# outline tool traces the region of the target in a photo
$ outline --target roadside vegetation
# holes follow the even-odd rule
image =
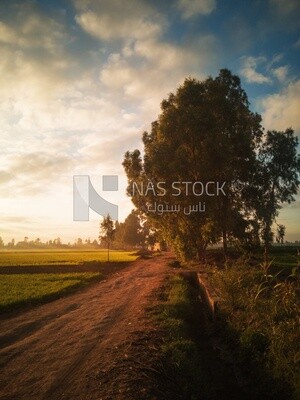
[[[162,330],[161,359],[165,392],[175,399],[194,400],[204,399],[211,400],[247,398],[229,369],[219,361],[210,343],[208,323],[204,310],[200,305],[198,296],[199,292],[194,280],[177,274],[168,283],[163,296],[162,302],[154,312],[155,317]]]
[[[252,388],[257,389],[257,398],[263,394],[264,398],[279,399],[300,398],[300,339],[299,335],[300,323],[300,279],[295,248],[275,248],[271,253],[272,260],[267,265],[250,257],[243,257],[234,261],[228,260],[222,268],[215,266],[208,270],[212,272],[210,280],[220,299],[218,307],[216,328],[231,350],[240,368],[250,382],[257,382]]]
[[[299,377],[300,347],[299,335],[300,319],[299,276],[295,267],[286,269],[284,273],[272,268],[272,264],[266,269],[263,263],[254,265],[252,260],[241,258],[237,260],[228,261],[225,266],[207,265],[209,279],[220,299],[214,321],[210,321],[203,303],[199,302],[199,290],[190,272],[178,273],[168,283],[162,297],[162,301],[155,314],[158,322],[164,333],[161,347],[163,370],[167,377],[166,384],[170,393],[174,392],[181,399],[215,399],[284,400],[299,399]],[[178,268],[178,263],[172,262],[169,267]],[[279,260],[283,255],[276,252]],[[214,251],[213,256],[217,259],[218,254]]]
[[[199,392],[199,382],[202,378],[199,362],[199,357],[196,344],[191,338],[190,331],[191,327],[190,324],[195,310],[189,286],[183,278],[177,275],[170,281],[164,294],[165,300],[159,308],[156,316],[160,325],[166,334],[164,342],[161,347],[163,363],[169,376],[173,378],[173,382],[177,382],[179,392],[182,397],[194,399],[198,398]]]

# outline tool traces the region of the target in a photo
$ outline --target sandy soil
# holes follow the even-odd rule
[[[0,399],[28,400],[51,399],[95,399],[99,400],[138,399],[156,399],[155,390],[151,389],[149,376],[156,372],[151,370],[152,360],[159,351],[152,338],[159,335],[146,309],[154,303],[159,289],[170,271],[167,265],[168,255],[146,260],[141,259],[124,269],[80,292],[13,316],[3,318],[0,322]]]

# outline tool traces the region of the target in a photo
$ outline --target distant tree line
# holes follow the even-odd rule
[[[299,186],[300,159],[297,153],[298,140],[291,128],[281,131],[265,131],[261,124],[261,116],[251,111],[246,92],[242,89],[239,77],[232,74],[228,69],[223,69],[216,78],[210,77],[202,81],[189,78],[173,93],[161,103],[161,112],[156,121],[152,123],[151,131],[143,134],[144,155],[138,150],[126,152],[123,163],[128,179],[127,192],[139,212],[162,236],[174,249],[179,257],[184,259],[203,258],[208,245],[222,242],[225,256],[229,244],[234,243],[245,249],[250,250],[262,245],[267,263],[270,245],[274,238],[273,227],[282,205],[293,201]],[[223,182],[226,195],[219,196],[214,193],[203,193],[201,200],[205,205],[205,212],[191,213],[153,212],[158,201],[169,207],[175,206],[183,208],[189,206],[193,210],[197,208],[199,197],[181,192],[175,196],[171,192],[173,182],[201,182],[205,185],[211,182]],[[133,189],[136,183],[145,187],[150,181],[155,188],[162,181],[166,190],[163,197],[158,197],[154,190],[148,190],[145,194]],[[284,241],[285,227],[281,225],[277,229],[276,240],[281,243]]]
[[[76,239],[73,243],[69,242],[64,244],[59,237],[55,238],[56,239],[45,241],[47,242],[42,242],[40,238],[36,238],[35,240],[29,240],[29,237],[25,236],[23,240],[16,242],[14,238],[6,244],[0,236],[0,248],[15,249],[40,249],[63,248],[96,248],[100,246],[97,240],[91,241],[89,238],[84,240],[80,238]]]
[[[100,247],[104,248],[121,249],[127,250],[137,248],[151,248],[159,239],[156,231],[152,228],[147,220],[141,216],[141,214],[135,209],[127,216],[124,222],[112,221],[109,215],[104,218],[100,225],[100,235],[99,237]]]
[[[124,222],[112,221],[109,215],[102,219],[100,226],[100,231],[99,240],[87,238],[87,239],[78,238],[72,243],[63,243],[59,237],[43,242],[38,238],[31,240],[26,236],[23,240],[16,242],[14,238],[9,242],[6,245],[0,236],[0,248],[15,249],[27,249],[76,248],[82,249],[93,248],[107,248],[128,250],[138,248],[151,248],[159,238],[156,231],[152,228],[147,220],[143,218],[137,210],[132,210],[126,218]]]

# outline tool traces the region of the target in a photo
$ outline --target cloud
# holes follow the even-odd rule
[[[26,138],[30,140],[33,147],[38,141],[41,145],[43,138],[51,131],[54,140],[61,132],[104,135],[108,128],[117,131],[122,123],[133,128],[140,124],[123,115],[130,114],[133,106],[138,108],[140,120],[151,120],[158,109],[160,101],[189,74],[203,75],[203,69],[214,56],[215,43],[213,37],[208,35],[193,41],[184,47],[164,41],[161,36],[165,26],[165,19],[147,2],[133,0],[124,3],[120,13],[120,2],[115,0],[97,2],[85,0],[76,1],[77,17],[89,12],[95,13],[97,18],[107,18],[111,32],[107,29],[105,34],[112,38],[127,36],[125,42],[112,45],[116,49],[107,60],[100,43],[91,53],[83,47],[80,52],[70,51],[67,44],[76,42],[78,33],[70,32],[58,21],[44,15],[34,3],[28,3],[17,9],[8,22],[3,19],[0,26],[6,43],[0,43],[1,56],[0,63],[0,124],[3,134],[0,140],[0,145],[7,146],[10,141],[10,132],[14,132],[14,148],[23,144]],[[153,30],[146,24],[153,24],[159,28]],[[69,141],[66,136],[65,145],[69,148]],[[63,147],[63,141],[59,137],[59,141]]]
[[[29,49],[37,48],[41,51],[47,51],[53,53],[57,51],[61,43],[66,37],[65,29],[63,24],[48,16],[41,12],[38,7],[34,2],[26,2],[23,4],[15,5],[11,4],[14,15],[13,19],[12,19],[7,22],[3,20],[0,23],[0,43],[5,44],[13,45],[17,48],[31,48]]]
[[[26,223],[31,224],[32,222],[32,220],[26,217],[22,216],[16,216],[6,215],[2,215],[1,218],[1,222],[15,223]]]
[[[297,0],[270,0],[270,5],[275,8],[279,15],[288,15],[293,14],[299,11],[299,1]]]
[[[3,192],[2,197],[35,195],[42,192],[47,192],[50,184],[54,184],[59,183],[61,177],[68,173],[73,164],[72,160],[69,156],[52,151],[44,152],[37,153],[25,153],[7,157],[7,169],[1,172],[0,176],[7,178],[3,180],[0,179],[0,183],[6,189]]]
[[[215,36],[207,35],[186,39],[184,45],[166,39],[168,24],[167,18],[154,8],[153,3],[145,0],[132,0],[121,4],[119,0],[74,0],[77,21],[70,23],[62,14],[50,12],[46,15],[38,2],[25,1],[15,6],[10,2],[8,13],[0,13],[0,158],[0,198],[1,208],[7,210],[9,215],[20,215],[38,221],[34,231],[40,236],[39,227],[48,226],[50,234],[67,233],[72,237],[79,225],[72,224],[72,175],[84,173],[90,175],[119,173],[124,182],[124,191],[118,193],[120,204],[125,204],[120,211],[123,218],[131,207],[130,200],[125,197],[126,178],[121,164],[125,151],[141,146],[141,133],[149,128],[151,121],[157,118],[161,101],[189,75],[204,79],[217,54]],[[28,232],[28,227],[17,226],[6,232],[16,238],[23,230]],[[8,225],[14,221],[6,220]],[[88,232],[90,226],[83,229]],[[97,231],[98,221],[95,225]]]
[[[178,9],[182,12],[182,16],[184,19],[188,19],[195,16],[199,15],[207,15],[211,13],[216,7],[216,1],[214,0],[178,0],[177,5]]]
[[[119,93],[128,99],[141,105],[150,98],[154,104],[156,109],[159,105],[163,95],[164,97],[178,83],[176,77],[183,73],[183,54],[178,52],[173,48],[164,47],[169,50],[169,54],[165,53],[163,60],[156,56],[162,49],[159,43],[155,53],[149,53],[153,44],[144,42],[137,44],[135,51],[135,56],[139,57],[143,60],[137,68],[134,60],[129,60],[120,54],[114,54],[110,56],[107,63],[100,72],[100,80],[109,89]],[[169,68],[173,65],[176,65],[176,69]],[[154,67],[155,60],[157,60],[157,65]],[[178,64],[175,63],[178,58]],[[168,63],[171,66],[168,68]]]
[[[279,82],[285,82],[287,78],[289,70],[289,68],[286,64],[285,66],[278,67],[271,70],[272,74],[277,78]]]
[[[77,23],[89,34],[99,39],[104,40],[125,39],[123,40],[148,38],[158,36],[162,33],[165,23],[164,18],[153,8],[146,2],[138,0],[132,0],[121,3],[117,0],[104,0],[100,2],[84,1],[77,1],[75,4],[79,12],[76,17]]]
[[[8,44],[13,44],[17,43],[19,39],[15,31],[9,26],[1,21],[0,22],[0,42]]]
[[[113,38],[125,35],[127,29],[136,33],[134,37],[111,47],[119,50],[109,56],[104,64],[101,44],[90,56],[91,63],[81,62],[88,54],[84,47],[76,57],[64,46],[75,38],[61,27],[45,28],[42,14],[32,6],[22,11],[23,20],[19,22],[19,16],[0,26],[5,33],[6,44],[2,43],[2,56],[0,63],[0,123],[1,127],[0,150],[3,154],[0,179],[8,197],[15,193],[24,196],[36,196],[59,183],[61,173],[89,172],[95,169],[114,169],[117,164],[122,171],[121,162],[125,151],[139,145],[141,132],[149,127],[151,121],[158,116],[160,102],[190,74],[204,77],[203,71],[215,52],[215,37],[208,35],[191,41],[185,47],[164,41],[160,35],[163,28],[142,33],[134,27],[140,26],[154,18],[157,12],[140,0],[135,10],[124,7],[126,12],[122,17],[115,12],[119,2],[111,1],[105,10],[112,24],[121,24],[118,32],[108,37]],[[48,35],[51,46],[42,50],[36,58],[34,47],[36,42],[31,37],[34,33],[36,37]],[[78,16],[87,12],[86,5],[99,16],[103,2],[91,3],[81,1],[77,9]],[[64,45],[59,41],[59,31],[64,37]],[[155,20],[163,27],[163,17]],[[26,45],[33,40],[33,47]],[[58,32],[52,35],[52,29]],[[57,53],[53,50],[57,45]],[[42,22],[38,21],[39,14]]]
[[[149,100],[154,108],[158,111],[158,107],[163,98],[167,96],[170,91],[174,91],[178,85],[183,81],[186,76],[193,75],[201,78],[205,76],[203,72],[207,66],[207,62],[211,62],[214,58],[215,48],[215,38],[209,34],[197,40],[190,42],[188,46],[182,47],[173,44],[152,39],[146,40],[137,40],[131,48],[129,57],[127,48],[125,52],[111,54],[106,64],[100,71],[100,79],[102,83],[112,90],[118,91],[132,101],[138,102],[139,111],[144,104],[149,105]]]
[[[279,83],[286,83],[288,79],[289,69],[289,65],[273,66],[280,62],[284,56],[284,54],[275,54],[269,62],[266,57],[241,57],[242,65],[240,70],[241,76],[245,77],[246,81],[250,83],[265,84],[269,84],[273,83],[271,76],[275,77]],[[256,71],[258,67],[264,68],[266,74]]]
[[[90,141],[87,141],[79,151],[80,156],[82,157],[82,161],[78,167],[77,171],[80,173],[87,170],[91,170],[91,167],[102,172],[102,174],[112,172],[124,175],[124,170],[122,164],[125,152],[141,146],[141,131],[128,129],[128,130],[121,133],[116,137],[104,140],[100,138],[94,138]]]
[[[251,57],[242,57],[242,67],[240,71],[241,75],[245,78],[247,82],[251,83],[264,84],[269,84],[272,82],[270,78],[265,75],[261,73],[257,72],[256,68],[261,64],[266,62],[266,58],[264,57],[253,57],[249,56]]]
[[[292,127],[299,136],[300,134],[300,120],[299,116],[300,102],[300,80],[290,83],[282,92],[264,97],[259,103],[263,110],[262,114],[264,125],[267,129],[284,130],[290,127]]]
[[[159,42],[155,40],[149,40],[145,41],[137,41],[134,47],[135,53],[139,56],[145,59],[152,64],[155,65],[158,70],[162,71],[172,71],[175,65],[178,70],[187,68],[195,63],[196,59],[199,60],[199,57],[194,53],[193,49],[188,46],[184,47],[180,47],[174,44]],[[202,37],[202,45],[207,44],[207,51],[211,43],[212,45],[213,40],[212,36]],[[199,52],[201,52],[201,45],[199,42]]]
[[[42,13],[37,4],[33,2],[27,2],[17,5],[12,2],[7,8],[11,14],[11,18],[5,20],[5,13],[0,11],[0,50],[1,54],[0,65],[0,94],[2,99],[8,98],[15,103],[22,101],[30,103],[29,99],[35,98],[40,102],[45,99],[51,97],[58,87],[70,81],[70,66],[75,61],[66,49],[66,43],[70,43],[72,39],[67,31],[64,23],[49,16]]]
[[[0,171],[0,185],[6,184],[13,179],[13,175],[10,173],[6,171]]]
[[[37,141],[42,141],[44,135],[52,131],[52,138],[59,136],[61,131],[73,133],[87,131],[100,131],[103,125],[112,124],[120,113],[119,109],[120,105],[105,98],[105,94],[101,91],[100,82],[95,81],[95,72],[99,67],[98,60],[89,66],[83,65],[78,69],[78,61],[68,52],[51,55],[47,53],[41,53],[41,58],[36,58],[32,49],[16,50],[12,47],[4,47],[0,47],[1,52],[0,67],[0,123],[1,129],[0,146],[7,151],[13,147],[22,146],[25,139],[29,140],[33,147]],[[12,134],[15,140],[10,139]]]

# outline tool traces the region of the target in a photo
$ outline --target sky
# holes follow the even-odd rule
[[[290,126],[300,136],[300,83],[299,68],[300,36],[299,32],[300,4],[298,0],[172,0],[168,1],[150,0],[0,0],[0,234],[6,243],[12,239],[21,240],[26,236],[45,240],[61,237],[63,241],[72,242],[78,237],[94,239],[98,237],[100,216],[91,210],[89,222],[73,221],[73,175],[89,175],[96,190],[100,193],[102,175],[119,175],[119,192],[103,192],[103,197],[119,205],[119,219],[123,220],[133,207],[126,193],[126,178],[121,164],[126,150],[142,149],[141,135],[159,115],[161,101],[181,84],[188,75],[202,80],[209,76],[216,76],[221,68],[228,68],[240,77],[251,104],[250,109],[262,115],[265,129],[284,130]],[[300,196],[295,203],[283,207],[277,221],[287,226],[287,241],[300,240]]]

